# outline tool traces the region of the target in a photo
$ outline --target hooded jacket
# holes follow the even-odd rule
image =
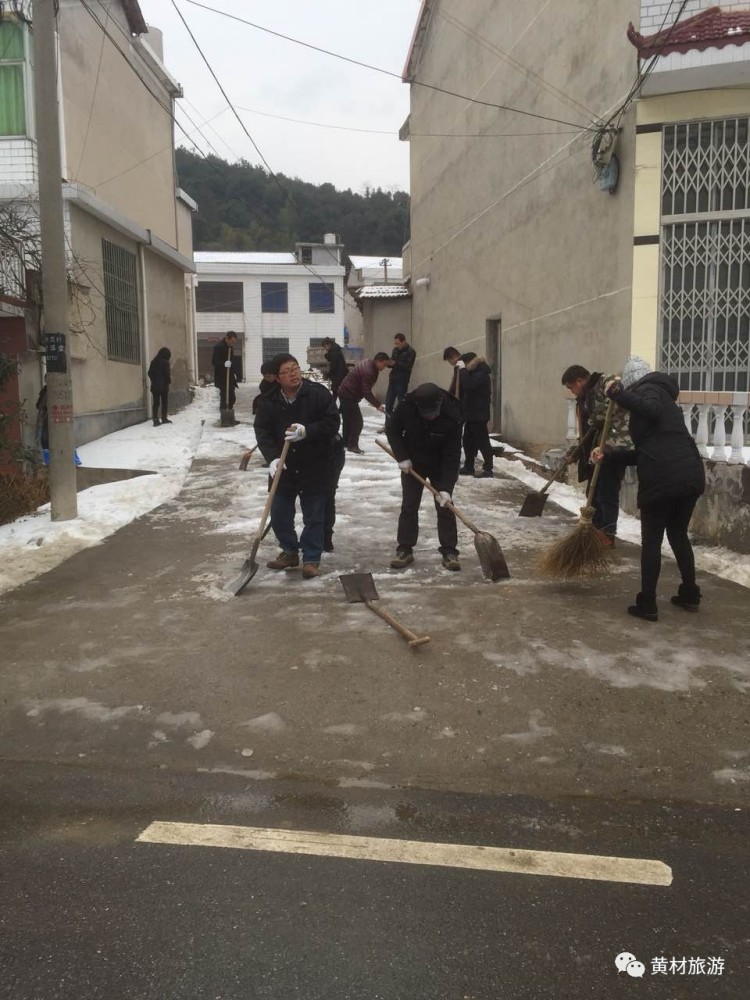
[[[457,480],[460,458],[462,424],[460,406],[457,400],[446,391],[441,389],[441,408],[438,417],[433,420],[427,420],[420,416],[413,393],[407,394],[387,424],[387,438],[397,461],[411,459],[416,472],[428,479],[436,489],[452,492]]]
[[[643,508],[669,500],[701,495],[705,488],[705,473],[704,464],[692,436],[686,428],[682,411],[676,401],[679,394],[679,388],[673,376],[653,371],[627,389],[621,387],[614,397],[618,405],[630,412],[629,429],[636,451],[623,453],[623,461],[627,464],[636,464],[638,475],[638,507]]]
[[[303,379],[295,400],[289,404],[283,396],[281,387],[277,384],[260,399],[254,423],[256,438],[266,463],[280,457],[284,443],[285,430],[294,422],[304,425],[306,433],[304,440],[291,445],[279,484],[279,492],[285,495],[296,495],[303,492],[314,494],[328,492],[331,486],[334,443],[339,427],[340,417],[332,395],[324,385]]]
[[[463,418],[466,422],[481,422],[486,423],[490,418],[492,385],[491,380],[491,370],[484,357],[469,354],[464,356],[466,367],[458,370],[459,378],[459,397],[461,405]]]
[[[150,364],[148,371],[148,376],[150,380],[152,392],[157,393],[168,391],[171,381],[171,376],[170,361],[171,353],[168,348],[161,348]]]
[[[343,351],[340,345],[333,343],[325,353],[325,357],[329,364],[328,376],[331,382],[332,386],[338,386],[348,374],[349,370]]]

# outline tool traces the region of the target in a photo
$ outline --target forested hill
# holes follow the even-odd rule
[[[354,254],[400,256],[409,231],[409,196],[405,191],[392,193],[375,189],[362,194],[338,190],[331,184],[316,185],[278,174],[280,185],[263,169],[244,162],[232,164],[213,156],[205,158],[178,147],[176,158],[180,186],[198,203],[198,212],[194,219],[194,249],[201,250],[293,251],[295,242],[319,242],[327,232],[339,234],[347,252]]]

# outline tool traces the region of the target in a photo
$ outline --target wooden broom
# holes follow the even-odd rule
[[[538,572],[545,576],[569,580],[597,576],[605,573],[611,564],[612,548],[604,545],[600,531],[594,527],[592,521],[595,510],[592,504],[601,464],[596,463],[587,492],[586,505],[581,508],[578,525],[570,534],[559,540],[540,556],[536,564]],[[603,426],[599,441],[599,448],[603,448],[610,432],[613,415],[614,401],[610,399],[608,403]]]

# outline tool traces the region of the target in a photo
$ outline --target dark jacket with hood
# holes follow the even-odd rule
[[[225,361],[231,358],[232,364],[230,380],[230,385],[233,378],[235,386],[243,380],[241,355],[237,351],[237,345],[231,348],[223,337],[214,347],[212,353],[212,365],[214,369],[214,381],[216,386],[224,386],[226,376]]]
[[[670,500],[701,495],[705,488],[705,473],[704,464],[692,436],[686,428],[682,411],[676,402],[680,390],[673,376],[653,371],[628,388],[621,388],[614,396],[618,405],[630,412],[629,430],[636,452],[614,453],[613,457],[637,466],[638,480],[638,507],[642,508]]]
[[[171,353],[168,348],[161,348],[151,362],[147,373],[151,383],[151,392],[158,393],[168,391],[171,381],[171,374],[170,363]]]
[[[467,367],[458,370],[459,374],[459,396],[464,420],[468,422],[486,422],[490,419],[492,387],[491,382],[491,370],[484,357],[469,354],[463,356]]]
[[[387,425],[387,438],[397,461],[411,459],[416,472],[429,479],[432,485],[440,491],[452,492],[457,480],[460,460],[462,424],[460,406],[457,400],[445,390],[441,390],[441,408],[438,417],[433,420],[427,420],[420,415],[412,393],[406,395]]]
[[[279,492],[286,495],[296,495],[304,492],[315,494],[328,492],[331,486],[335,438],[339,429],[340,417],[332,395],[324,385],[303,379],[296,397],[292,403],[287,402],[278,383],[260,399],[254,422],[256,440],[267,463],[281,456],[285,432],[292,423],[303,424],[307,433],[303,440],[291,445],[279,484]]]
[[[337,387],[347,375],[349,371],[344,355],[343,350],[340,345],[333,343],[324,355],[329,364],[329,369],[328,376],[333,387]]]

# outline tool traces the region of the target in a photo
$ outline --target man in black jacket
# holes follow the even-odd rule
[[[385,401],[386,424],[392,415],[396,406],[400,404],[407,392],[412,370],[416,359],[416,352],[408,343],[403,333],[397,333],[394,338],[394,348],[391,355],[391,368],[389,376],[389,384]]]
[[[478,357],[473,351],[462,355],[452,346],[444,351],[443,358],[455,368],[450,391],[459,398],[464,422],[463,440],[464,464],[458,472],[462,475],[472,475],[478,478],[490,478],[494,477],[492,444],[489,437],[488,424],[491,414],[491,398],[492,394],[491,371],[484,357]],[[484,466],[481,471],[475,472],[475,459],[481,451]]]
[[[337,397],[339,387],[341,383],[348,374],[348,367],[341,347],[331,338],[323,338],[321,346],[326,347],[325,358],[329,365],[328,375],[331,385],[331,391],[334,397]]]
[[[339,429],[340,417],[331,393],[323,385],[303,379],[297,360],[291,354],[279,354],[271,362],[279,383],[261,398],[254,421],[257,442],[265,459],[269,464],[269,476],[275,476],[285,440],[291,444],[271,510],[271,526],[281,547],[278,556],[267,564],[269,568],[279,570],[296,568],[299,564],[299,549],[302,548],[303,576],[307,580],[318,576],[321,555],[324,549],[324,527],[326,508],[333,481],[333,442]],[[305,526],[299,539],[294,526],[295,503],[298,496]]]
[[[220,411],[223,417],[224,413],[232,411],[236,400],[236,387],[242,379],[241,360],[236,351],[238,340],[237,334],[233,331],[228,331],[224,337],[214,347],[212,354],[212,364],[214,371],[214,383],[220,392]]]
[[[390,564],[392,568],[404,568],[414,561],[413,550],[418,538],[418,514],[423,491],[423,485],[408,472],[411,468],[430,482],[440,495],[435,501],[439,546],[444,568],[454,571],[460,570],[457,546],[457,528],[455,514],[444,505],[452,501],[452,491],[457,480],[461,443],[461,416],[458,402],[445,391],[430,383],[425,383],[406,396],[395,412],[387,427],[388,441],[401,469],[402,504],[398,525],[396,554]]]

